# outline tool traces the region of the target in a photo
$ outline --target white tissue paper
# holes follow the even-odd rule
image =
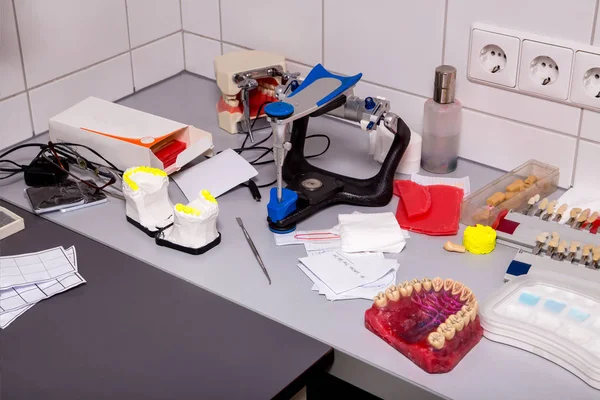
[[[408,146],[395,172],[403,174],[413,174],[420,171],[421,154],[422,144],[422,139],[420,135],[411,130],[411,138]],[[394,138],[394,134],[381,124],[377,128],[370,133],[369,140],[369,154],[373,155],[374,159],[382,164],[388,153]]]
[[[341,214],[338,216],[341,241],[341,250],[348,253],[363,252],[377,252],[398,253],[402,251],[406,243],[406,237],[399,225],[394,214],[390,212],[383,213],[361,214],[363,213]]]

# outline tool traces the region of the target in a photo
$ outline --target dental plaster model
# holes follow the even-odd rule
[[[123,191],[126,202],[126,212],[127,220],[153,238],[159,230],[167,226],[172,222],[173,214],[173,206],[169,199],[167,190],[168,182],[168,178],[166,173],[160,169],[142,166],[127,169],[123,175]]]
[[[169,247],[192,254],[202,254],[220,243],[221,235],[217,230],[216,223],[219,210],[218,204],[215,198],[206,190],[202,190],[198,197],[187,205],[177,204],[173,209],[174,221],[172,226],[159,233],[156,238],[156,243],[159,245]]]
[[[438,277],[431,280],[427,278],[417,279],[388,287],[384,293],[380,293],[375,297],[373,306],[365,312],[365,326],[428,373],[443,373],[451,371],[458,363],[481,339],[483,332],[477,313],[478,304],[472,291],[460,282],[449,279],[443,280]]]
[[[275,94],[275,88],[281,84],[281,76],[269,76],[268,71],[270,67],[280,68],[281,71],[285,71],[285,57],[261,51],[238,51],[215,57],[214,66],[216,81],[222,95],[217,104],[217,109],[219,126],[226,131],[233,134],[246,131],[249,129],[239,129],[238,123],[242,120],[249,124],[250,120],[256,119],[258,110],[263,103],[277,101]],[[244,78],[254,78],[258,85],[254,87],[245,87]],[[248,109],[244,109],[244,95],[246,91],[247,96]],[[261,115],[264,115],[264,110],[261,110]]]

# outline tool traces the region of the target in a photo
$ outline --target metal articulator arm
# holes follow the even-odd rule
[[[334,204],[344,203],[365,206],[383,206],[389,202],[393,193],[393,178],[397,167],[410,139],[410,130],[397,115],[387,112],[390,103],[384,100],[368,98],[363,100],[356,97],[346,97],[347,92],[360,78],[360,74],[353,77],[340,77],[329,73],[319,64],[311,72],[298,88],[282,102],[268,104],[265,110],[273,128],[274,140],[274,154],[277,171],[277,188],[271,188],[271,197],[268,207],[269,215],[268,219],[270,229],[278,233],[288,232],[295,229],[295,224],[322,209]],[[362,121],[363,127],[367,130],[375,129],[380,122],[396,135],[389,152],[379,172],[373,177],[366,179],[359,179],[330,172],[311,165],[304,156],[304,148],[309,118],[328,113],[355,121]],[[293,122],[290,142],[286,141],[287,126]],[[283,189],[283,181],[289,184]]]

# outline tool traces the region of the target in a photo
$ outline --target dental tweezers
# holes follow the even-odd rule
[[[245,237],[255,257],[268,280],[269,284],[270,286],[271,284],[271,279],[265,266],[252,240],[244,226],[243,223],[242,219],[240,217],[236,217],[237,222],[242,230]]]

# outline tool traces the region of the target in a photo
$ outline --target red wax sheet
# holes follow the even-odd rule
[[[413,291],[411,297],[404,297],[397,301],[391,301],[382,309],[374,305],[365,312],[365,327],[381,338],[428,373],[445,373],[451,371],[458,363],[482,338],[483,332],[478,316],[454,336],[453,340],[446,340],[444,347],[439,350],[434,349],[428,342],[427,338],[430,332],[435,332],[438,326],[445,321],[448,316],[457,312],[463,305],[457,295],[453,295],[443,289],[438,292],[423,289],[419,292]]]
[[[394,184],[394,194],[400,197],[408,218],[412,218],[426,213],[430,209],[431,203],[431,196],[426,186],[421,185],[409,180],[396,180]]]
[[[428,211],[423,214],[417,216],[411,217],[407,214],[407,209],[413,209],[417,206],[407,204],[411,201],[415,201],[412,195],[405,199],[401,194],[396,213],[396,217],[401,227],[410,231],[436,236],[441,236],[454,235],[458,232],[460,215],[461,204],[464,193],[462,189],[453,186],[443,185],[431,185],[424,188],[430,193],[431,204]],[[396,192],[400,193],[404,184],[397,180],[394,184]]]

